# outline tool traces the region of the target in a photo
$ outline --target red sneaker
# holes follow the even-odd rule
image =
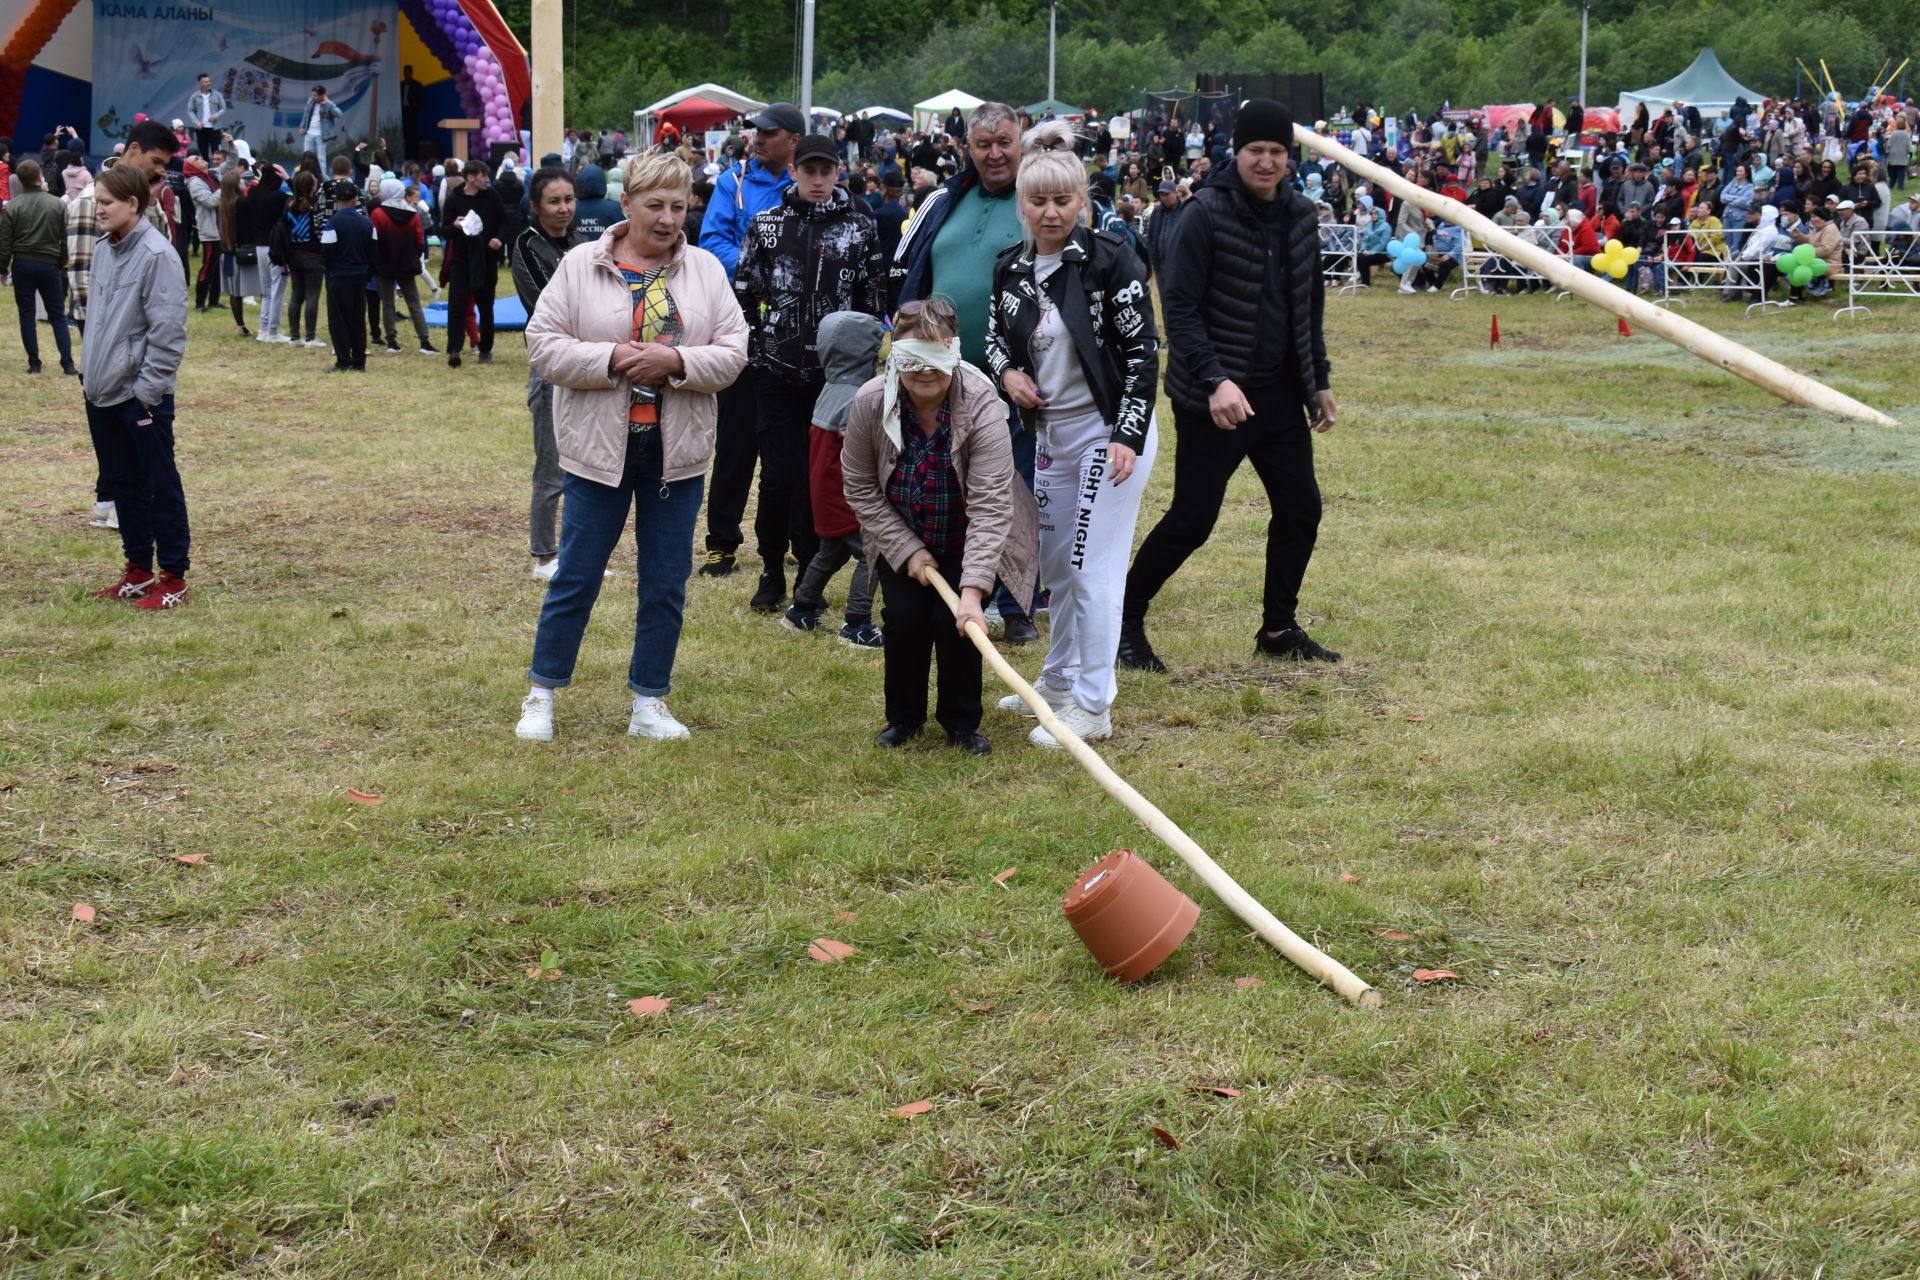
[[[187,602],[189,593],[188,587],[183,577],[164,571],[151,583],[147,592],[135,602],[135,607],[154,610],[169,609],[183,605]]]
[[[152,590],[156,580],[154,575],[150,570],[138,568],[129,561],[119,581],[107,588],[93,592],[94,596],[106,599],[141,600]]]

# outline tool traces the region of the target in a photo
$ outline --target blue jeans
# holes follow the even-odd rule
[[[190,536],[188,511],[174,452],[174,397],[170,393],[145,410],[134,398],[108,407],[86,401],[86,413],[99,468],[100,489],[115,502],[125,560],[150,572],[157,558],[160,569],[184,577],[190,566]]]
[[[658,429],[629,434],[623,476],[617,486],[607,486],[566,473],[558,567],[550,582],[538,625],[529,680],[535,685],[555,689],[570,685],[580,645],[604,579],[603,574],[632,507],[637,551],[637,602],[628,687],[639,696],[660,697],[667,695],[682,625],[686,583],[692,569],[692,536],[704,494],[704,475],[669,483],[662,480],[662,443]]]
[[[1012,426],[1011,446],[1016,470],[1031,493],[1034,485],[1037,438],[1035,429],[1022,425],[1017,410],[1009,407]],[[1003,616],[1010,614],[1031,615],[1032,606],[1037,605],[1038,599],[1025,605],[1016,603],[1004,586],[997,586],[993,603]]]

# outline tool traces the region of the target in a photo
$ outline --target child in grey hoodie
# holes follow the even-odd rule
[[[845,499],[840,455],[850,407],[858,388],[874,377],[884,330],[880,320],[861,312],[842,311],[824,316],[816,333],[815,350],[827,380],[815,402],[809,429],[809,482],[813,524],[821,544],[795,586],[792,603],[781,621],[787,628],[801,632],[816,630],[826,605],[824,590],[829,580],[850,558],[855,565],[839,639],[857,648],[880,649],[884,635],[872,622],[872,596],[869,566],[861,543],[859,523]]]

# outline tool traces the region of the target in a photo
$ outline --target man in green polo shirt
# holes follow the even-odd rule
[[[1014,188],[1019,159],[1019,132],[1016,114],[1007,104],[989,102],[973,109],[968,118],[966,141],[971,166],[925,201],[908,226],[896,254],[894,273],[902,301],[941,296],[953,302],[957,315],[963,358],[981,368],[985,363],[985,340],[992,297],[992,278],[996,256],[1023,237]],[[1003,622],[1003,639],[1010,644],[1026,644],[1039,636],[1025,606],[1015,603],[1002,589],[998,600]],[[1010,414],[1015,465],[1030,488],[1033,482],[1035,447],[1033,432],[1022,429],[1018,414]]]

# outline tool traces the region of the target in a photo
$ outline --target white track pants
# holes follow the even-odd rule
[[[1157,423],[1150,421],[1145,446],[1125,483],[1112,484],[1106,452],[1112,427],[1095,412],[1068,419],[1051,418],[1044,426],[1036,448],[1035,495],[1039,510],[1040,577],[1051,591],[1050,646],[1040,678],[1055,689],[1070,690],[1077,705],[1095,714],[1109,710],[1117,694],[1115,666],[1126,577],[1138,512],[1158,449]]]

